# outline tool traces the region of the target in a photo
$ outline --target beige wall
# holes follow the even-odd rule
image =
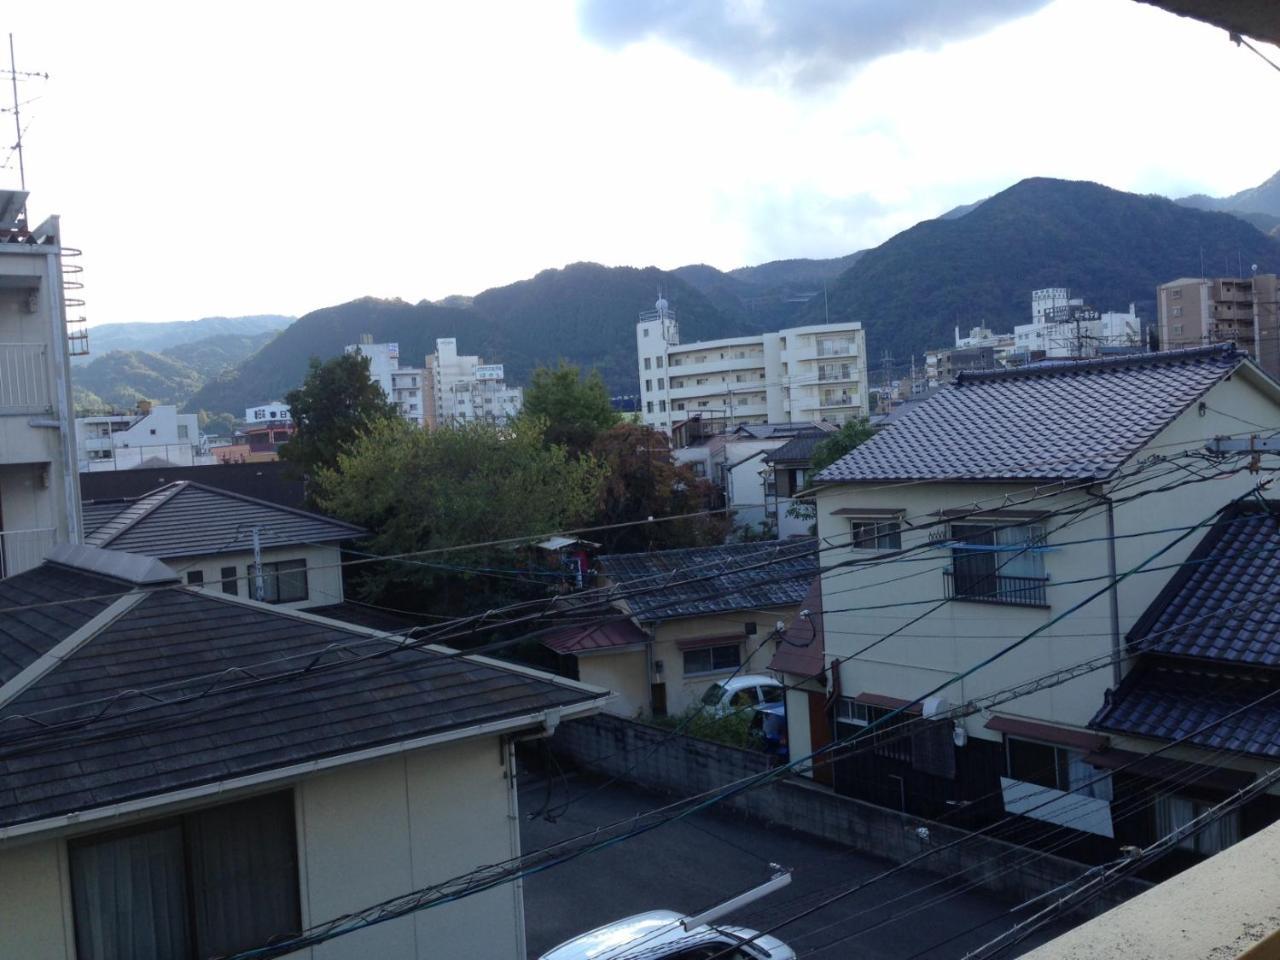
[[[280,604],[279,607],[301,609],[343,602],[343,587],[340,563],[340,549],[336,546],[296,546],[262,550],[263,563],[302,558],[307,561],[308,598],[304,601]],[[203,573],[206,589],[221,593],[221,571],[223,567],[236,566],[238,596],[253,598],[253,580],[247,579],[249,566],[253,563],[253,551],[205,557],[177,559],[167,562],[185,581],[188,571],[198,570]]]
[[[650,710],[650,689],[646,648],[613,653],[603,653],[578,656],[578,673],[580,681],[612,690],[614,696],[606,708],[606,712],[629,719],[648,714]]]
[[[668,714],[675,715],[698,703],[709,686],[734,674],[733,669],[685,676],[683,669],[683,655],[677,641],[724,636],[735,638],[739,643],[744,664],[737,674],[765,673],[776,647],[776,641],[769,638],[779,620],[788,623],[798,610],[797,605],[770,611],[745,611],[713,617],[688,618],[660,623],[654,629],[653,658],[663,664],[661,679],[665,682]],[[749,621],[757,624],[757,632],[753,637],[745,634],[745,623]]]
[[[505,751],[498,737],[485,737],[333,770],[294,784],[303,926],[307,926],[515,855],[520,851]],[[371,957],[419,958],[456,957],[502,960],[523,956],[523,924],[520,886],[510,883],[457,902],[409,915],[288,956],[310,960],[364,960]],[[73,923],[66,874],[66,837],[0,848],[0,957],[27,960],[74,960]],[[166,808],[129,821],[112,821],[110,829],[174,812]]]

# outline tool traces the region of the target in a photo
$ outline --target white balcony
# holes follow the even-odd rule
[[[4,343],[0,345],[0,415],[17,415],[49,412],[52,408],[46,345],[42,344]]]
[[[37,528],[25,530],[0,530],[0,578],[12,576],[38,566],[52,550],[56,543],[57,530],[53,528]]]

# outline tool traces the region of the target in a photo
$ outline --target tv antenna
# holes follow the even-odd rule
[[[23,145],[24,129],[21,118],[21,108],[25,103],[19,99],[18,80],[41,79],[46,81],[50,78],[48,73],[28,71],[18,71],[16,65],[14,35],[9,33],[10,68],[6,71],[0,68],[0,74],[7,73],[11,79],[12,99],[12,106],[3,112],[13,112],[15,127],[15,139],[3,166],[7,167],[11,158],[16,155],[17,159],[21,189],[26,190]]]

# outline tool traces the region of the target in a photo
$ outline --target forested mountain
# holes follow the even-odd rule
[[[1189,208],[1160,197],[1129,194],[1092,183],[1037,178],[1025,180],[990,198],[961,217],[923,221],[864,254],[827,290],[831,321],[861,320],[867,333],[868,352],[877,362],[887,349],[900,362],[928,348],[950,343],[956,325],[964,329],[982,323],[1003,332],[1029,320],[1029,292],[1040,287],[1065,286],[1100,310],[1125,310],[1130,302],[1152,303],[1156,285],[1181,276],[1201,276],[1201,259],[1211,274],[1257,263],[1260,272],[1280,270],[1280,244],[1235,216]],[[824,313],[822,302],[810,302],[800,320],[821,323]]]
[[[155,353],[177,346],[221,335],[252,336],[277,332],[290,324],[294,318],[280,315],[255,315],[234,318],[212,317],[196,320],[153,323],[136,322],[100,324],[90,328],[91,356],[76,358],[72,361],[82,366],[114,350],[140,350]]]
[[[1183,205],[1205,210],[1243,214],[1265,214],[1272,218],[1280,218],[1280,171],[1261,184],[1226,197],[1216,198],[1201,194],[1197,194],[1181,198],[1177,202]]]

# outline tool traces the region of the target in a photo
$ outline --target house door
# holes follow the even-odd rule
[[[826,694],[819,692],[808,692],[808,709],[811,752],[830,744],[832,740],[831,721],[826,709]],[[828,758],[819,758],[827,761],[815,765],[813,769],[813,780],[829,786],[833,784],[833,770]]]
[[[652,715],[656,717],[665,717],[667,714],[667,705],[666,688],[665,683],[655,683],[651,685],[651,707]]]

